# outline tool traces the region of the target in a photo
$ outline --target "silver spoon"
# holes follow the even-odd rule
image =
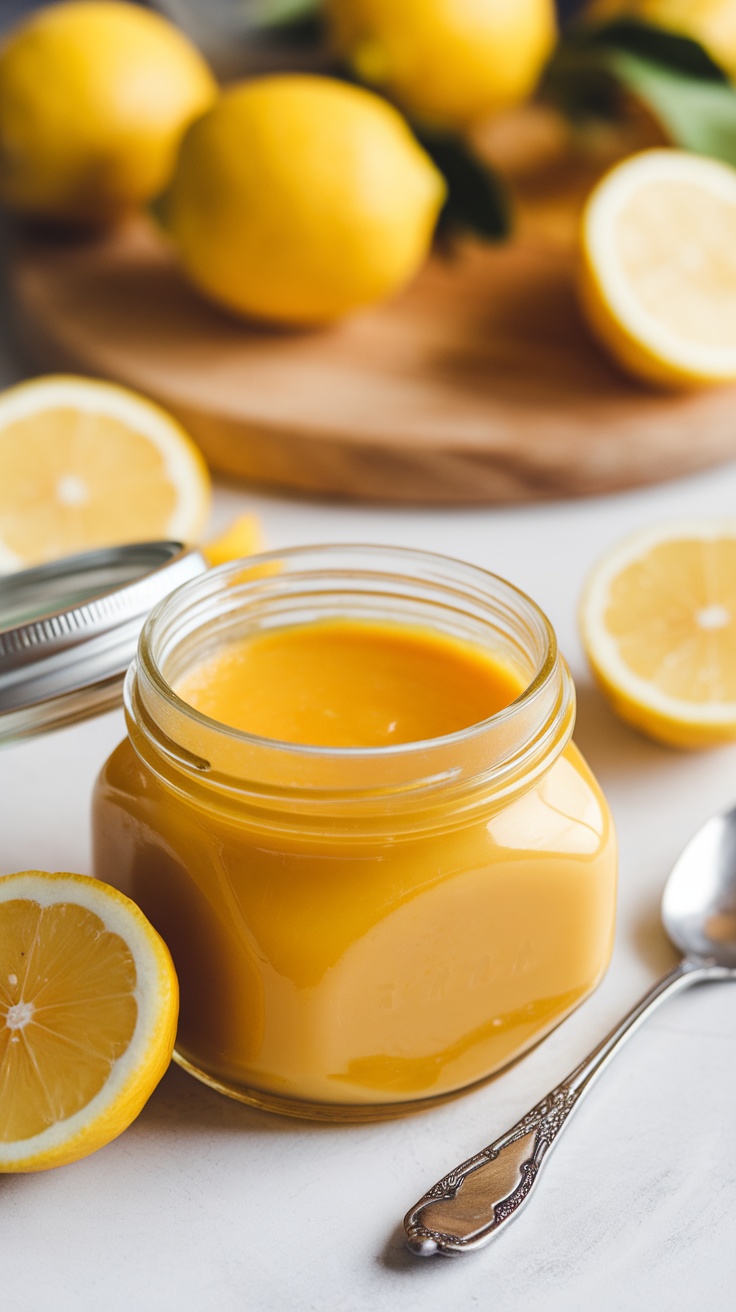
[[[690,984],[718,980],[736,980],[736,807],[709,819],[694,835],[676,862],[665,887],[661,906],[662,922],[671,941],[684,954],[682,960],[653,986],[590,1055],[504,1135],[448,1173],[404,1217],[407,1247],[418,1256],[465,1253],[477,1250],[495,1237],[531,1197],[540,1169],[569,1119],[601,1071],[626,1040],[663,1000]]]

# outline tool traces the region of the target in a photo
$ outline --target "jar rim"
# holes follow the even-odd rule
[[[151,613],[140,638],[138,657],[127,675],[125,704],[130,736],[137,755],[167,786],[188,797],[217,795],[222,808],[248,806],[250,815],[269,813],[269,824],[297,825],[322,824],[327,816],[356,834],[365,820],[365,832],[395,831],[397,811],[428,824],[479,809],[495,808],[529,788],[552,766],[572,735],[575,691],[548,618],[526,594],[494,573],[437,553],[362,544],[328,544],[266,553],[218,567],[176,591]],[[507,653],[526,679],[519,697],[496,714],[451,734],[381,747],[337,747],[283,742],[234,729],[197,711],[175,693],[172,685],[206,654],[243,633],[347,615],[424,626]]]
[[[302,757],[381,761],[413,753],[419,754],[435,747],[462,746],[490,729],[507,723],[537,696],[554,675],[559,656],[555,631],[544,611],[524,591],[494,572],[447,555],[410,548],[364,543],[328,543],[305,547],[295,547],[261,553],[216,567],[182,585],[166,597],[150,613],[140,635],[138,661],[145,662],[148,676],[161,696],[166,697],[176,708],[210,732],[215,731],[244,746],[265,748]],[[243,565],[257,577],[257,572],[284,559],[297,560],[307,554],[328,557],[336,552],[356,555],[366,552],[384,559],[399,558],[418,563],[457,567],[468,579],[486,580],[501,588],[533,616],[544,636],[544,652],[530,681],[513,701],[490,716],[467,727],[436,737],[374,747],[339,747],[298,743],[266,737],[235,728],[208,716],[180,697],[165,677],[151,650],[151,634],[173,606],[200,590],[204,581],[217,578],[223,581],[243,574]]]

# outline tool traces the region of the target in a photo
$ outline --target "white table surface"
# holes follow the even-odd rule
[[[478,1255],[420,1262],[404,1252],[397,1227],[405,1210],[447,1169],[497,1136],[568,1071],[675,957],[658,925],[658,898],[669,867],[690,834],[711,811],[736,798],[736,747],[689,756],[654,746],[615,720],[589,682],[576,631],[575,610],[584,571],[598,553],[631,528],[678,514],[735,512],[736,466],[658,488],[593,500],[523,508],[452,511],[371,508],[219,488],[212,527],[247,509],[260,513],[269,548],[330,541],[378,542],[439,550],[504,574],[539,601],[551,618],[578,683],[577,740],[609,796],[622,850],[617,945],[609,972],[595,995],[524,1060],[479,1091],[428,1113],[379,1125],[335,1128],[289,1121],[230,1102],[172,1067],[136,1123],[118,1140],[85,1161],[40,1175],[0,1176],[0,1306],[4,1312],[366,1312],[488,1308],[512,1312],[677,1312],[697,1306],[717,1312],[736,1308],[736,989],[726,984],[703,987],[668,1003],[615,1061],[570,1125],[527,1212],[498,1241]],[[123,733],[122,714],[118,713],[0,752],[0,870],[35,868],[90,871],[88,808],[94,774]],[[0,360],[0,379],[12,380],[18,368],[7,346]]]

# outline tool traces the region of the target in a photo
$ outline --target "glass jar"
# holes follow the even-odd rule
[[[146,622],[126,686],[127,740],[109,757],[96,786],[93,823],[95,874],[130,894],[153,922],[172,950],[181,985],[181,1017],[175,1057],[182,1067],[223,1092],[267,1109],[316,1118],[366,1120],[433,1103],[493,1074],[549,1032],[596,986],[607,966],[613,940],[616,870],[615,837],[606,801],[573,743],[574,689],[550,625],[536,605],[511,585],[484,570],[438,556],[391,548],[329,546],[289,551],[221,567],[186,584],[157,606]],[[208,719],[178,698],[172,687],[199,661],[252,632],[339,617],[417,625],[488,647],[523,676],[524,691],[511,705],[483,722],[440,739],[369,749],[306,747],[258,738]]]

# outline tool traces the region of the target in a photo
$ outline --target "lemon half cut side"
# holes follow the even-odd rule
[[[123,386],[72,375],[53,375],[29,380],[0,393],[0,571],[27,567],[99,547],[154,540],[196,541],[204,526],[210,507],[210,478],[202,455],[184,430],[163,408]]]
[[[582,638],[596,679],[616,711],[627,721],[656,740],[678,747],[699,748],[736,740],[736,519],[705,518],[674,521],[642,530],[617,545],[594,567],[583,592],[580,614]]]
[[[78,1160],[114,1139],[135,1119],[169,1065],[174,1044],[178,1011],[178,982],[168,949],[137,906],[121,893],[93,879],[77,875],[28,871],[0,878],[0,1172],[38,1171]]]
[[[661,386],[681,388],[736,380],[736,170],[725,163],[676,150],[656,149],[639,153],[614,167],[592,191],[582,218],[581,306],[594,332],[619,363],[635,375]]]

